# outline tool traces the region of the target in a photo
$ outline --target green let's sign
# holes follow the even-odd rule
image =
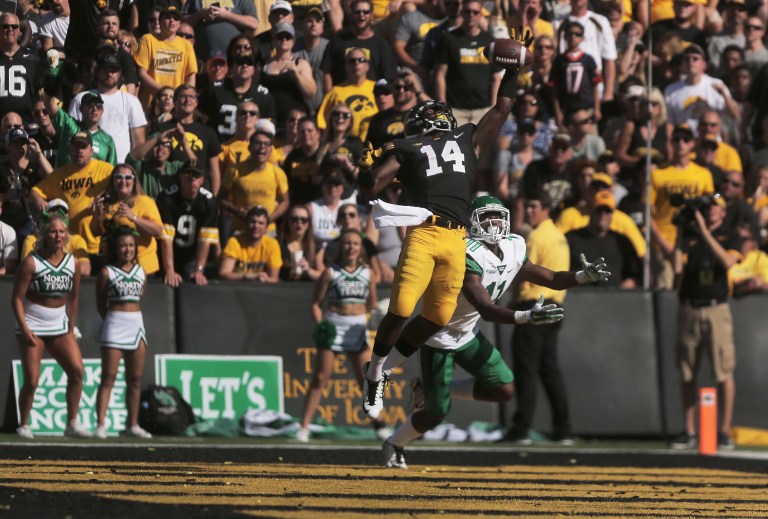
[[[174,386],[179,390],[182,396],[192,407],[197,419],[214,420],[222,418],[237,420],[249,409],[268,410],[283,412],[283,375],[282,356],[233,356],[160,354],[155,356],[156,384],[163,386]]]

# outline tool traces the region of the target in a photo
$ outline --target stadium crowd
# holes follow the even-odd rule
[[[73,250],[88,276],[99,274],[101,227],[121,213],[107,186],[132,181],[141,201],[129,219],[116,219],[141,233],[139,259],[147,274],[175,287],[184,280],[204,284],[213,277],[271,282],[317,279],[327,261],[326,248],[349,225],[339,207],[353,203],[376,279],[391,282],[404,230],[376,231],[368,218],[367,200],[357,187],[358,165],[365,140],[378,148],[402,134],[406,113],[420,102],[432,98],[449,102],[459,123],[476,122],[493,103],[503,71],[488,63],[481,51],[495,38],[508,36],[508,27],[525,27],[533,32],[533,64],[520,74],[513,114],[478,166],[492,172],[493,184],[486,187],[512,210],[513,230],[526,236],[525,202],[548,192],[552,220],[570,239],[620,263],[613,285],[629,288],[643,285],[641,261],[648,247],[643,237],[647,155],[651,161],[652,286],[672,288],[677,208],[706,193],[722,192],[728,201],[726,223],[748,237],[743,260],[730,271],[738,293],[761,291],[768,285],[764,251],[768,239],[768,113],[765,29],[768,10],[763,3],[664,1],[608,2],[458,2],[454,0],[289,2],[285,0],[244,2],[48,0],[7,5],[2,14],[2,120],[0,270],[8,275],[31,249],[41,212],[52,199],[68,203],[71,233],[81,236]],[[247,211],[258,204],[268,212],[266,229],[246,221]],[[609,210],[600,232],[594,198],[601,192]],[[129,176],[122,180],[108,178],[116,164],[128,164]],[[396,202],[399,195],[396,185],[384,196]]]
[[[564,234],[571,251],[571,270],[578,269],[578,253],[604,258],[614,275],[606,285],[631,289],[643,285],[642,258],[650,252],[652,287],[674,288],[677,252],[685,250],[685,226],[713,206],[724,207],[723,224],[736,235],[728,243],[737,259],[728,271],[736,294],[768,291],[768,55],[765,44],[768,2],[751,0],[554,1],[406,0],[38,0],[0,1],[0,111],[4,146],[0,153],[0,273],[10,275],[44,237],[34,235],[51,210],[66,213],[70,236],[66,250],[78,260],[80,274],[98,276],[108,248],[102,236],[119,226],[135,230],[136,259],[146,274],[174,287],[189,281],[203,286],[212,278],[270,283],[317,281],[337,254],[343,232],[357,229],[375,282],[392,282],[405,228],[375,228],[357,180],[366,140],[377,148],[402,135],[407,114],[427,98],[448,102],[459,125],[477,122],[493,106],[504,71],[488,62],[482,50],[518,26],[533,32],[533,64],[520,72],[512,114],[476,165],[494,179],[486,188],[511,210],[512,231],[527,237],[541,222],[551,219],[550,240]],[[402,190],[394,183],[377,196],[398,202]],[[720,293],[683,300],[723,302]],[[646,192],[650,193],[651,221],[644,222]],[[648,224],[652,242],[642,235]]]

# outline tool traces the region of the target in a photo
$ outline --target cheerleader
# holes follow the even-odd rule
[[[370,360],[367,337],[367,320],[366,313],[376,307],[376,284],[371,282],[371,270],[366,262],[361,233],[355,230],[346,230],[340,237],[340,244],[333,264],[325,270],[316,283],[312,308],[313,316],[318,324],[315,334],[317,351],[315,368],[304,405],[301,427],[296,433],[296,439],[306,443],[309,439],[309,423],[321,401],[323,388],[329,380],[336,355],[345,352],[348,356],[358,383],[362,388],[363,376],[363,365]],[[383,422],[375,421],[373,425],[379,437],[385,437],[390,432]],[[327,309],[322,308],[325,301]]]
[[[18,403],[20,418],[17,435],[29,439],[34,437],[28,423],[39,378],[44,347],[62,367],[67,376],[66,398],[67,410],[67,423],[65,427],[65,436],[77,438],[91,437],[91,433],[78,423],[77,416],[82,390],[84,368],[81,353],[73,333],[77,313],[81,266],[71,253],[66,252],[69,242],[68,219],[59,212],[45,214],[33,252],[23,260],[16,273],[12,297],[12,306],[17,322],[16,331],[23,372],[23,384],[19,393]]]
[[[107,243],[107,263],[99,274],[96,287],[97,307],[104,321],[101,337],[102,376],[97,395],[97,426],[93,436],[104,440],[106,436],[105,419],[112,389],[116,378],[121,357],[125,360],[127,426],[122,435],[139,438],[152,438],[151,434],[138,425],[138,412],[140,400],[140,387],[147,347],[146,336],[139,301],[145,290],[145,273],[137,261],[137,231],[127,226],[121,226],[109,231]]]

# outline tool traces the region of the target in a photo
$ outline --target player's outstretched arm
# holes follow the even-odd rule
[[[513,65],[504,65],[505,71],[499,87],[495,105],[487,112],[479,122],[473,136],[473,142],[478,158],[490,143],[494,142],[503,124],[510,113],[517,90],[517,80],[520,69],[525,63]],[[517,33],[513,30],[511,36],[519,45],[519,52],[526,53],[534,38],[529,30],[524,32],[521,27]],[[495,60],[490,55],[491,60],[495,65]],[[498,40],[494,45],[499,45]]]
[[[529,261],[525,263],[516,277],[516,280],[526,281],[556,290],[564,290],[580,284],[602,281],[607,281],[611,274],[608,270],[603,258],[600,258],[593,263],[588,262],[583,254],[580,255],[582,269],[576,272],[568,271],[554,271]]]
[[[492,300],[487,290],[482,284],[482,279],[480,275],[473,273],[466,273],[462,292],[466,298],[474,307],[485,321],[503,324],[524,324],[528,323],[537,324],[549,324],[562,320],[565,312],[555,304],[543,305],[543,297],[532,309],[525,311],[515,311],[496,304]]]

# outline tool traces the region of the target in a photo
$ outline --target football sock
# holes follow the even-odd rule
[[[393,369],[399,366],[417,350],[404,345],[399,341],[386,358],[386,361],[383,366],[383,370],[388,374],[392,372]],[[405,352],[401,351],[405,349]]]
[[[403,447],[413,440],[414,440],[423,434],[419,432],[412,426],[411,416],[409,415],[405,422],[400,426],[399,426],[395,432],[387,441],[389,443],[398,447]]]
[[[372,353],[370,363],[366,375],[367,378],[372,381],[377,381],[382,379],[383,375],[383,367],[386,360],[388,356],[380,356],[375,353]]]
[[[476,380],[473,378],[465,378],[467,379],[455,380],[451,383],[450,390],[450,395],[455,398],[466,400],[475,400],[474,393],[474,388]]]

